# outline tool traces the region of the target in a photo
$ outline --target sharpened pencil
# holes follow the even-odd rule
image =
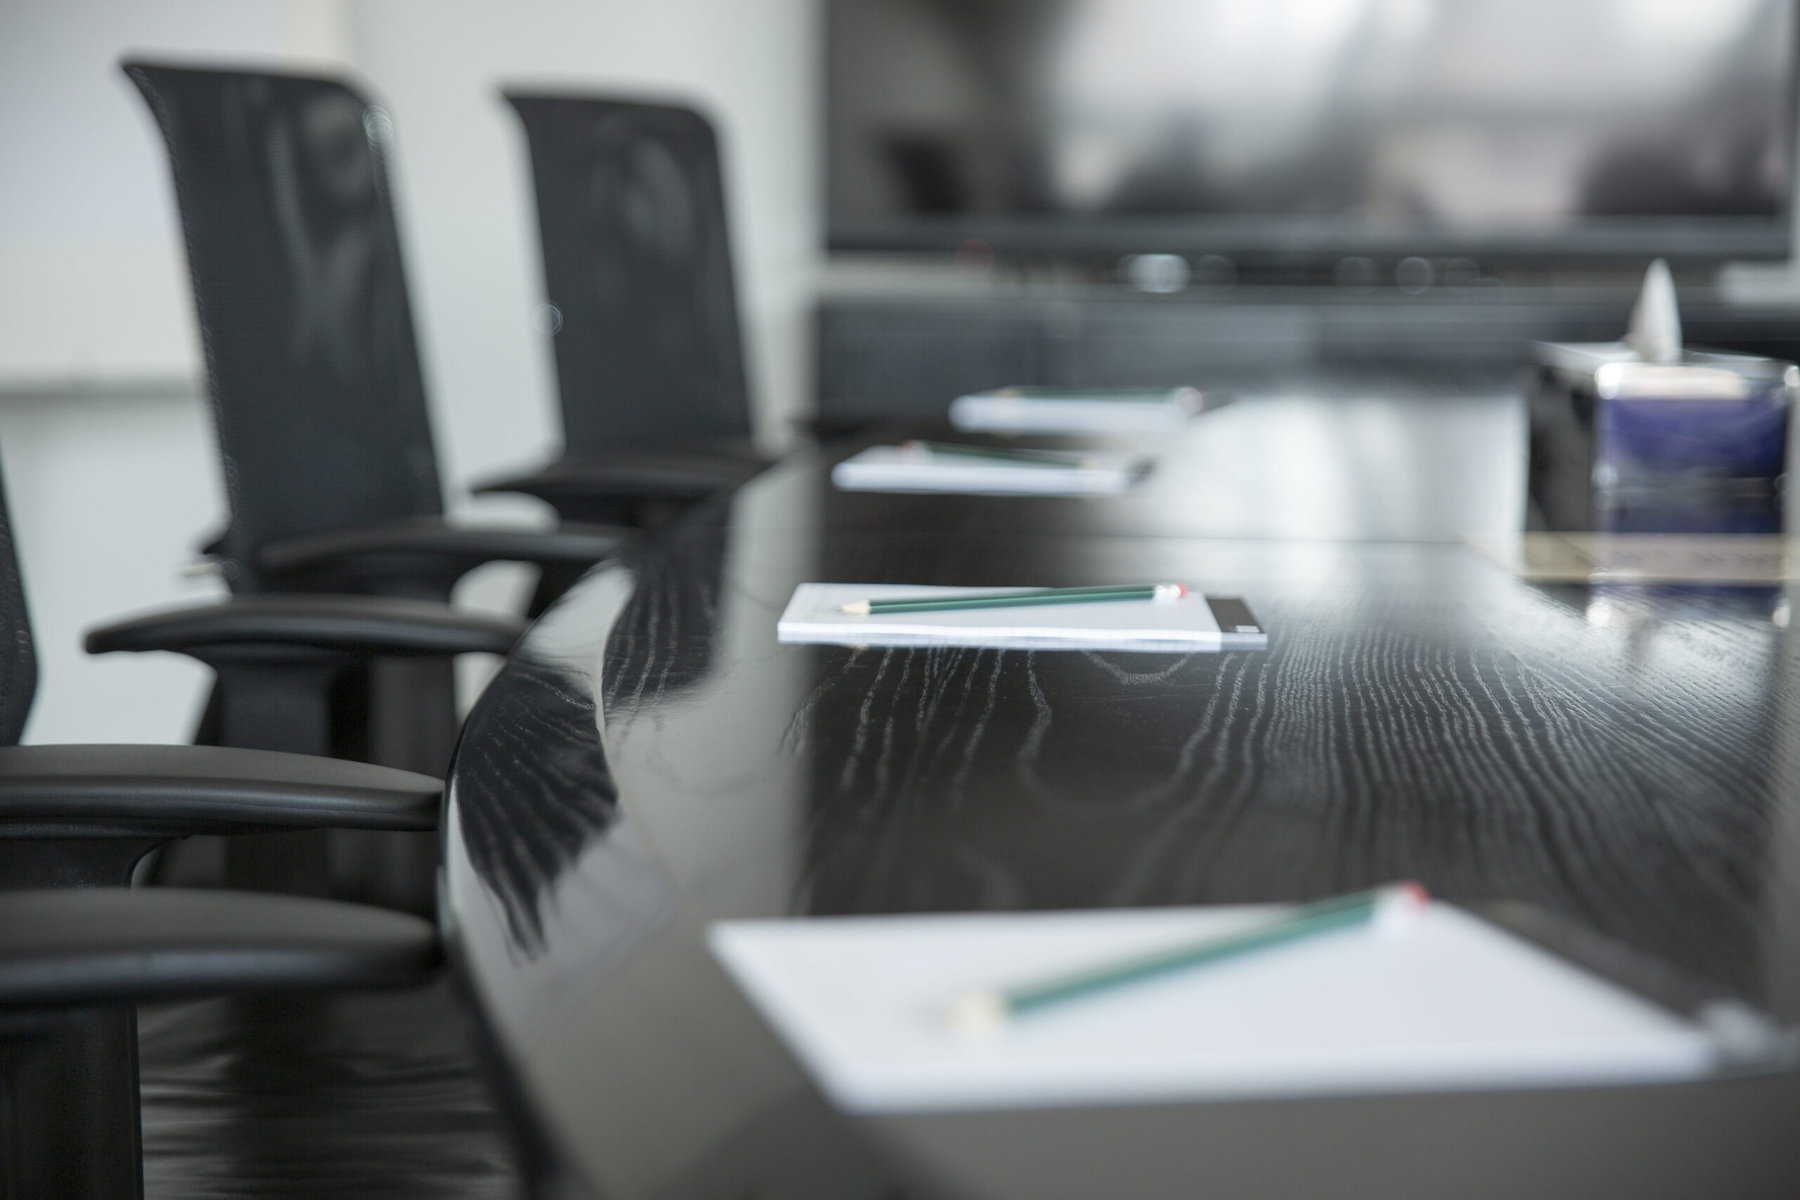
[[[1302,906],[1284,917],[1232,935],[1208,938],[1106,962],[1010,988],[968,992],[949,1005],[948,1022],[959,1031],[977,1033],[997,1029],[1012,1019],[1070,1002],[1111,992],[1142,982],[1287,945],[1304,939],[1373,922],[1386,910],[1415,913],[1429,901],[1424,888],[1416,882],[1407,882]]]
[[[1081,468],[1092,464],[1089,456],[1075,452],[998,447],[914,440],[901,443],[902,449],[937,456],[986,460],[997,462],[1050,467]]]
[[[935,596],[905,597],[857,601],[840,605],[840,611],[853,615],[873,615],[908,612],[969,610],[991,608],[1125,601],[1149,601],[1166,602],[1180,599],[1188,594],[1187,586],[1179,583],[1100,586]]]

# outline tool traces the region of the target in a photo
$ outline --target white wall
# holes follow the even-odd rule
[[[179,577],[180,566],[192,558],[201,533],[217,527],[222,509],[210,430],[200,400],[186,383],[172,389],[145,385],[103,394],[12,393],[0,398],[0,446],[3,450],[7,491],[38,648],[40,681],[27,741],[188,741],[210,672],[183,656],[132,654],[89,657],[79,649],[84,630],[142,608],[209,599],[217,585]]]
[[[197,387],[196,337],[165,162],[150,118],[116,66],[126,52],[353,69],[395,116],[399,213],[450,502],[474,476],[532,461],[554,443],[554,392],[548,345],[533,323],[541,295],[532,207],[521,141],[493,90],[500,79],[692,97],[712,108],[724,139],[746,333],[765,432],[779,431],[809,391],[804,309],[816,266],[814,0],[529,0],[453,3],[442,0],[0,0],[0,442],[37,633],[43,680],[27,740],[185,740],[207,673],[174,656],[83,656],[80,630],[112,615],[212,594],[177,572],[224,513],[210,433]],[[518,572],[496,567],[473,576],[463,598],[484,606],[513,606],[524,581]],[[536,518],[529,502],[482,501],[480,512],[505,519]]]
[[[0,0],[0,378],[60,381],[192,375],[197,351],[165,158],[146,110],[117,64],[127,54],[259,59],[330,65],[345,60],[343,7],[339,0],[158,0],[153,4],[126,0]]]
[[[161,0],[153,5],[125,0],[0,1],[0,448],[40,656],[40,689],[27,735],[29,741],[183,741],[190,735],[208,672],[176,655],[87,657],[78,647],[83,629],[133,609],[204,599],[215,589],[179,574],[200,538],[221,523],[224,504],[198,381],[197,341],[165,160],[150,116],[116,65],[128,53],[332,63],[346,60],[342,5],[335,0]]]

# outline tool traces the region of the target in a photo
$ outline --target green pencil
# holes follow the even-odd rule
[[[970,610],[974,609],[1138,600],[1149,601],[1167,601],[1179,599],[1188,593],[1186,586],[1178,583],[1101,586],[990,593],[865,600],[842,604],[839,611],[856,616],[904,612]]]
[[[1079,453],[1018,448],[993,447],[915,440],[902,443],[902,449],[923,451],[931,455],[987,459],[1006,462],[1015,462],[1049,466],[1080,467],[1090,465],[1090,458]]]
[[[1368,924],[1390,907],[1403,912],[1417,911],[1428,901],[1424,888],[1413,881],[1302,906],[1285,917],[1232,935],[1200,940],[1104,963],[1011,988],[970,992],[958,998],[948,1009],[949,1024],[964,1032],[983,1032],[1002,1027],[1008,1020],[1167,975],[1263,951],[1332,931]]]
[[[1107,388],[1063,388],[1007,387],[976,395],[982,398],[994,397],[1017,400],[1078,402],[1111,401],[1193,403],[1203,394],[1191,387]]]

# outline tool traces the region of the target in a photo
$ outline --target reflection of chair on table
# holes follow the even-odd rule
[[[516,686],[485,692],[469,719],[469,730],[529,729],[535,751],[525,757],[460,752],[456,761],[464,843],[472,871],[494,892],[514,941],[529,949],[542,947],[551,882],[622,820],[590,692],[595,663],[586,651],[565,656],[514,652],[507,669]],[[610,692],[633,691],[647,704],[657,704],[704,686],[717,669],[714,616],[723,602],[725,543],[713,525],[691,522],[664,533],[629,562],[605,565],[588,583],[600,584],[608,574],[629,576],[618,613],[608,626],[598,666]],[[567,622],[559,609],[534,627],[540,645],[565,635],[586,648],[595,628],[586,620]],[[669,659],[657,656],[670,630],[681,630],[682,653]],[[586,782],[571,792],[571,780]]]

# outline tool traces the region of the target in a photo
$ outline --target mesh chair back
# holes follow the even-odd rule
[[[546,293],[553,308],[554,346],[567,451],[575,456],[625,448],[744,438],[750,433],[750,415],[718,147],[712,126],[697,111],[672,105],[507,91],[504,96],[520,116],[527,137],[537,202]]]
[[[124,70],[144,95],[165,138],[175,185],[232,513],[224,549],[241,569],[269,540],[442,512],[442,498],[383,153],[388,118],[356,90],[335,79],[127,62]]]
[[[19,744],[34,696],[37,679],[35,652],[5,496],[4,481],[0,478],[0,628],[5,630],[5,645],[0,647],[0,746]]]

